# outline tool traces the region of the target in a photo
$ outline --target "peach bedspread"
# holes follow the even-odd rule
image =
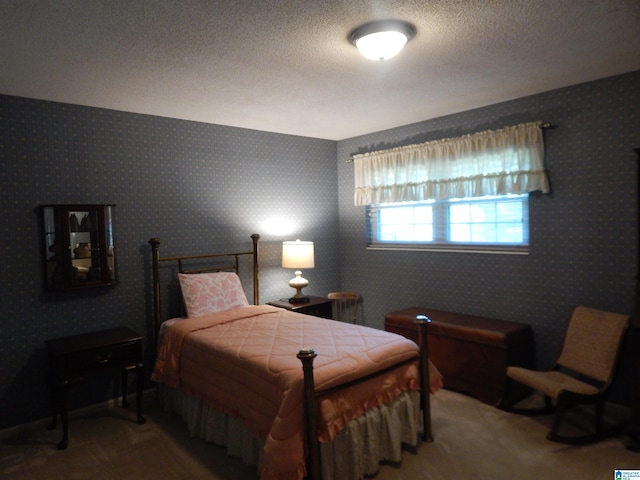
[[[274,307],[264,305],[246,307],[175,322],[164,334],[152,379],[201,397],[212,406],[224,412],[241,418],[245,425],[265,442],[260,473],[261,480],[298,480],[305,476],[303,409],[303,376],[301,364],[295,355],[303,348],[314,348],[318,354],[314,364],[316,390],[323,390],[375,372],[412,357],[418,353],[417,344],[400,336],[375,329],[302,315]],[[392,400],[400,391],[419,388],[418,368],[414,362],[325,399],[320,403],[321,429],[318,437],[323,441],[330,440],[346,423],[366,410]]]

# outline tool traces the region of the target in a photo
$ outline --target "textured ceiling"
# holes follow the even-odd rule
[[[268,131],[337,140],[407,124],[558,88],[640,69],[640,0],[385,0],[371,1],[221,0],[0,0],[0,94],[12,95]],[[364,22],[388,18],[406,19],[417,27],[417,35],[399,56],[381,63],[364,59],[347,40],[348,32]]]

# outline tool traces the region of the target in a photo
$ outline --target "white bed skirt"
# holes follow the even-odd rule
[[[392,403],[370,410],[360,417],[351,421],[344,430],[340,432],[332,442],[321,444],[322,480],[360,480],[366,475],[373,475],[378,471],[380,463],[384,461],[400,463],[403,445],[416,446],[422,429],[419,392],[412,391],[401,393]],[[179,414],[186,423],[191,436],[198,437],[226,448],[229,455],[241,459],[244,464],[257,467],[260,461],[263,442],[252,435],[237,418],[223,414],[208,406],[203,400],[186,395],[176,389],[160,385],[161,400],[166,410]]]

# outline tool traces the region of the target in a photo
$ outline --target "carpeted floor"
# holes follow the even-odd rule
[[[460,479],[501,480],[556,479],[605,480],[614,479],[614,469],[640,470],[640,454],[625,449],[629,438],[623,435],[588,446],[566,446],[545,440],[551,417],[527,417],[506,413],[463,395],[443,389],[432,398],[434,443],[420,445],[416,453],[405,452],[401,468],[383,465],[375,480],[443,480]],[[172,479],[241,480],[258,478],[255,471],[228,457],[223,449],[189,437],[184,424],[174,415],[165,413],[154,401],[145,404],[146,425],[137,425],[133,410],[109,409],[101,413],[73,418],[70,423],[70,444],[66,451],[58,451],[55,447],[61,436],[60,428],[53,432],[43,429],[2,441],[0,445],[0,477],[4,480],[72,480],[76,479],[107,480]]]

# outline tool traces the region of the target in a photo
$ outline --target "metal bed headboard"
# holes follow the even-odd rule
[[[252,251],[196,255],[167,257],[161,258],[159,249],[162,242],[159,238],[151,238],[149,241],[152,251],[152,277],[153,299],[153,314],[155,334],[157,338],[159,328],[162,320],[161,310],[160,263],[165,262],[173,262],[177,264],[179,273],[201,273],[233,270],[239,275],[239,257],[244,256],[252,256],[253,304],[258,306],[259,302],[259,244],[260,234],[252,234],[251,237],[253,245]],[[194,260],[229,260],[230,263],[195,269],[185,269],[185,262]]]

